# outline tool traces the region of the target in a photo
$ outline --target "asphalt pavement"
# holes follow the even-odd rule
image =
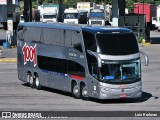
[[[17,48],[14,48],[4,49],[1,45],[0,50],[0,62],[15,62],[17,61],[16,57],[17,59]]]

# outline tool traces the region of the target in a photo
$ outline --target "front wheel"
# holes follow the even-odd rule
[[[84,100],[88,100],[88,90],[86,86],[87,85],[82,85],[81,88],[81,98]]]
[[[39,89],[40,91],[41,87],[38,75],[36,75],[35,78],[35,86],[38,91]]]

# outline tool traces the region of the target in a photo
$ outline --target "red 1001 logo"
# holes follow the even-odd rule
[[[28,61],[34,62],[34,68],[37,64],[36,51],[36,43],[34,47],[30,46],[29,46],[25,43],[22,49],[22,50],[24,57],[24,65],[27,64]]]

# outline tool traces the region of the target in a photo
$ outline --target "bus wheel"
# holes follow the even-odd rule
[[[38,91],[39,89],[40,91],[41,87],[38,75],[35,75],[35,86]]]
[[[79,86],[74,82],[72,85],[72,96],[75,98],[79,98],[80,97],[80,93]]]
[[[84,100],[88,100],[88,91],[86,85],[82,84],[84,85],[81,85],[81,98]]]
[[[30,72],[27,76],[28,81],[27,79],[28,82],[29,80],[29,84],[31,88],[34,88],[35,86],[33,78]]]

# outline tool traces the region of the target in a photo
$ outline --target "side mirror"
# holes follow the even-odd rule
[[[140,51],[141,54],[144,55],[145,59],[145,66],[148,66],[149,64],[149,58],[144,52]]]

